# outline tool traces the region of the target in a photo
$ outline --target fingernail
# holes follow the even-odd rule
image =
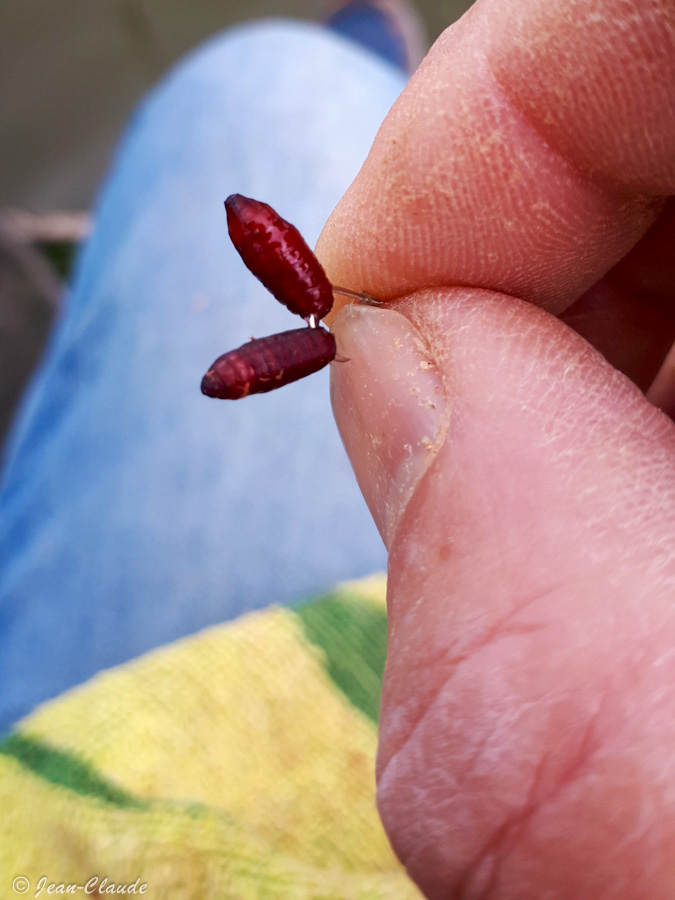
[[[401,313],[352,304],[341,311],[332,324],[339,356],[349,361],[331,364],[331,396],[338,427],[361,489],[387,547],[390,543],[398,521],[417,483],[435,455],[445,435],[446,401],[441,376],[419,331]]]

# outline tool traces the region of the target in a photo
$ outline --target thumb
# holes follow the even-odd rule
[[[675,652],[674,468],[675,426],[577,334],[535,306],[481,289],[428,289],[397,303],[395,309],[347,308],[333,322],[339,353],[351,361],[333,366],[332,395],[337,421],[362,489],[389,550],[389,649],[382,702],[378,776],[378,805],[392,844],[413,878],[429,897],[572,898],[669,898],[674,891],[675,827]]]

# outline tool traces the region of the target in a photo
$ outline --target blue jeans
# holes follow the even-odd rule
[[[357,488],[331,416],[326,371],[274,393],[233,403],[210,400],[199,394],[200,376],[217,356],[249,339],[302,324],[278,304],[245,268],[228,240],[223,199],[233,191],[265,200],[299,228],[310,244],[363,162],[378,126],[406,80],[398,70],[347,40],[315,25],[275,22],[240,27],[211,40],[174,69],[137,112],[97,208],[95,232],[79,262],[74,284],[44,362],[28,393],[8,447],[0,497],[0,732],[42,702],[99,671],[204,627],[273,603],[285,603],[327,590],[334,582],[383,569],[386,554]]]

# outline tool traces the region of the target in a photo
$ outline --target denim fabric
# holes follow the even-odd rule
[[[274,602],[284,603],[323,591],[337,581],[383,569],[386,554],[356,485],[330,413],[327,370],[277,392],[232,403],[204,398],[199,389],[201,375],[217,356],[249,339],[302,325],[248,273],[228,240],[223,200],[232,191],[263,199],[298,226],[310,245],[361,165],[379,124],[404,85],[404,76],[387,63],[322,28],[300,23],[267,22],[236,29],[214,38],[178,65],[149,97],[135,117],[99,203],[96,230],[80,260],[73,288],[45,359],[25,401],[8,448],[0,498],[0,731],[42,701],[106,668],[207,626]]]
[[[409,62],[408,49],[403,35],[396,27],[387,27],[388,19],[386,12],[371,0],[353,0],[335,11],[329,18],[331,30],[349,38],[369,48],[401,69],[406,70]]]

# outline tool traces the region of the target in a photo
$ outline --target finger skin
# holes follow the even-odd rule
[[[591,286],[637,242],[656,216],[664,195],[674,191],[675,119],[673,115],[675,44],[671,4],[637,1],[617,3],[612,0],[532,0],[513,4],[478,2],[463,19],[440,37],[383,124],[363,168],[329,220],[316,249],[332,281],[388,300],[427,285],[471,284],[508,292],[559,313]]]
[[[378,328],[370,326],[358,357],[331,373],[335,415],[361,486],[389,548],[390,642],[382,703],[378,779],[378,807],[395,850],[428,897],[514,900],[665,900],[675,895],[675,653],[674,469],[675,425],[570,328],[523,299],[560,314],[625,257],[656,219],[674,186],[675,139],[672,5],[639,0],[523,0],[515,5],[484,0],[439,40],[381,128],[368,160],[327,224],[317,249],[332,281],[386,300],[415,326],[415,336],[375,350]],[[388,374],[404,351],[406,364],[388,382],[367,369],[374,357]],[[429,389],[440,378],[444,404]],[[344,323],[335,321],[338,350]],[[416,345],[426,348],[411,366]],[[444,408],[440,422],[430,406]]]
[[[491,69],[505,93],[548,142],[594,180],[618,191],[653,195],[674,193],[675,173],[675,5],[669,0],[588,0],[516,3],[487,0],[481,11],[489,29],[488,48]]]
[[[484,292],[459,289],[420,294],[398,307],[427,336],[446,388],[450,422],[445,439],[408,500],[389,545],[390,641],[381,714],[378,805],[391,841],[412,876],[429,897],[574,900],[613,898],[664,900],[675,892],[675,652],[675,572],[673,514],[675,506],[675,426],[577,335],[530,304]]]

